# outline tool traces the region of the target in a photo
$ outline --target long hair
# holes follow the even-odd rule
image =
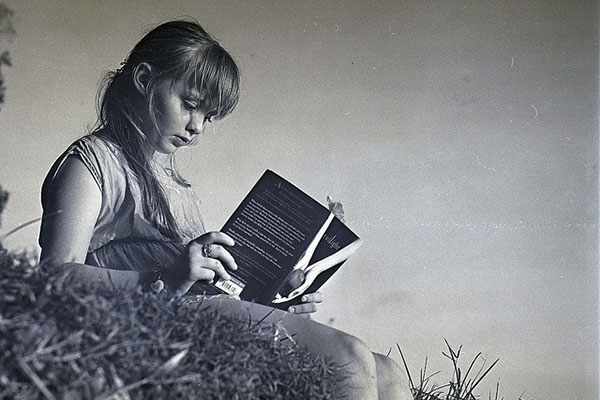
[[[138,179],[141,189],[144,216],[150,220],[159,230],[165,236],[176,240],[180,239],[179,231],[170,209],[165,192],[150,167],[150,161],[143,149],[147,139],[140,124],[141,118],[134,106],[134,96],[139,95],[134,86],[134,71],[141,62],[151,64],[153,73],[146,87],[146,95],[148,106],[148,114],[156,124],[154,98],[157,85],[167,79],[174,81],[181,79],[200,93],[206,93],[215,109],[215,119],[223,118],[233,111],[239,98],[239,71],[230,54],[200,26],[198,22],[191,20],[179,20],[165,23],[158,26],[145,35],[136,45],[118,70],[108,73],[98,97],[99,118],[92,134],[104,132],[121,147],[131,169]],[[171,154],[171,171],[176,182],[183,186],[189,186],[176,170],[173,158]]]

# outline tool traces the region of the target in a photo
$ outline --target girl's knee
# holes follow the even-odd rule
[[[375,377],[376,369],[376,363],[372,353],[366,344],[356,337],[338,331],[335,340],[338,344],[344,354],[345,353],[347,358],[355,362],[371,375]]]
[[[388,375],[393,376],[404,376],[400,367],[393,359],[387,356],[381,355],[383,354],[373,353],[377,364],[378,369],[380,369]]]
[[[377,375],[379,392],[389,394],[385,397],[407,400],[412,400],[413,398],[412,393],[407,375],[403,371],[395,361],[389,357],[375,353],[374,356],[377,368]]]

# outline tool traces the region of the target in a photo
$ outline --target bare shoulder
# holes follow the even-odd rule
[[[42,249],[42,259],[50,258],[54,263],[67,262],[84,262],[102,202],[102,194],[92,174],[81,160],[75,156],[69,156],[53,179],[51,190],[46,193],[47,197],[44,206],[44,215],[40,232],[40,245]]]
[[[56,174],[52,182],[51,187],[47,194],[50,197],[46,204],[52,208],[59,206],[64,206],[64,203],[81,202],[94,204],[96,203],[100,204],[101,198],[101,193],[97,183],[92,174],[81,159],[73,154],[67,158]]]

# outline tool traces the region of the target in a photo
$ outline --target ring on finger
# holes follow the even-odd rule
[[[212,246],[209,244],[204,244],[202,247],[202,253],[203,257],[207,258],[211,257],[212,251]]]

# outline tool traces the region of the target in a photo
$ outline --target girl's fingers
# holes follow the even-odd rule
[[[317,306],[315,302],[312,302],[308,303],[304,303],[292,306],[287,309],[291,313],[298,314],[313,313],[317,310]]]
[[[219,260],[213,259],[206,259],[203,261],[195,263],[194,274],[197,279],[195,280],[211,281],[218,277],[228,280],[231,278],[224,267]]]
[[[308,314],[313,313],[317,311],[317,304],[322,302],[324,298],[321,292],[316,292],[314,293],[304,294],[301,298],[302,303],[289,307],[288,310],[290,313],[299,314]]]
[[[221,232],[213,231],[204,234],[192,240],[190,244],[194,243],[202,245],[205,244],[218,244],[231,247],[236,243],[231,236],[227,235],[228,234]]]
[[[301,301],[304,303],[319,303],[323,302],[324,298],[323,294],[320,292],[317,292],[313,293],[305,294],[301,297]]]
[[[206,268],[202,268],[197,271],[196,272],[196,276],[194,276],[194,281],[201,281],[212,282],[214,279],[216,275],[215,271]]]
[[[233,257],[223,246],[215,244],[211,244],[202,246],[209,246],[206,252],[203,249],[203,255],[206,258],[210,258],[219,260],[225,267],[231,270],[236,270],[238,267]]]
[[[187,249],[189,256],[190,264],[193,265],[194,273],[197,280],[212,281],[216,276],[227,280],[231,278],[226,269],[235,270],[238,268],[234,258],[224,246],[234,246],[234,241],[230,236],[221,232],[209,232],[191,241],[188,245]]]

